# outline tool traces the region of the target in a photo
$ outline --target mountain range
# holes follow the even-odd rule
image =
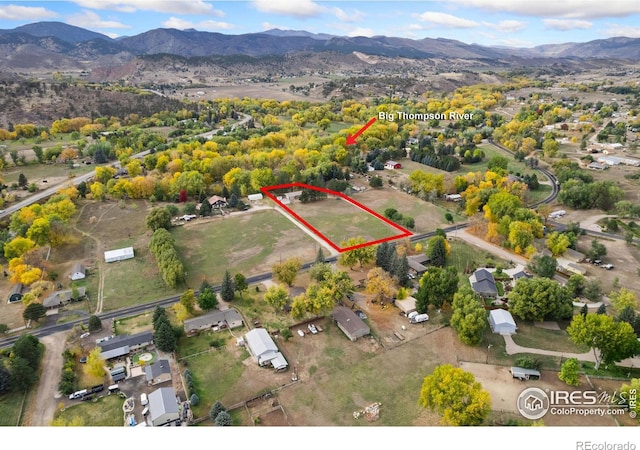
[[[640,59],[640,38],[617,37],[581,43],[543,45],[531,48],[510,48],[485,46],[464,43],[456,40],[435,38],[413,39],[383,36],[363,37],[347,37],[288,30],[274,29],[259,33],[232,35],[192,30],[155,29],[137,35],[113,39],[105,35],[60,22],[38,22],[11,29],[0,30],[0,58],[8,68],[28,67],[35,59],[45,66],[83,61],[92,65],[126,61],[142,55],[170,54],[182,57],[198,57],[236,55],[252,56],[283,55],[299,52],[335,52],[345,54],[356,52],[368,55],[422,59],[429,58],[495,60],[551,58],[594,58],[636,60]]]

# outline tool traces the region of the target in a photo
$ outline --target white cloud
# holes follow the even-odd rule
[[[592,27],[592,23],[588,21],[583,20],[571,19],[544,19],[543,22],[547,29],[552,29],[556,30],[565,31],[576,29],[588,29]]]
[[[373,30],[369,28],[358,27],[354,29],[353,29],[348,32],[347,36],[352,37],[362,36],[371,37],[375,35],[374,31]]]
[[[520,31],[527,27],[527,23],[525,22],[514,20],[505,20],[495,23],[483,22],[483,25],[502,32],[509,33]]]
[[[325,11],[325,9],[311,0],[253,0],[252,3],[256,9],[262,12],[278,14],[303,18],[313,17]]]
[[[640,38],[640,26],[637,27],[633,26],[622,26],[615,24],[609,24],[609,27],[602,33],[608,37],[615,37],[622,36],[632,38]]]
[[[209,31],[224,30],[234,29],[235,25],[225,22],[221,22],[210,20],[206,20],[198,22],[193,22],[174,17],[171,17],[162,23],[163,26],[167,28],[173,28],[182,30],[187,29],[205,30]]]
[[[15,5],[8,5],[6,6],[0,6],[0,19],[7,20],[18,20],[22,21],[27,20],[38,20],[56,17],[59,14],[42,7],[30,7]]]
[[[474,28],[479,26],[479,23],[474,21],[462,18],[448,14],[439,12],[423,12],[425,13],[413,15],[419,20],[424,22],[428,22],[435,25],[439,25],[454,28]]]
[[[354,10],[347,12],[340,8],[335,7],[331,10],[335,16],[341,21],[346,22],[355,22],[359,21],[363,19],[365,15],[364,13],[358,10]]]
[[[77,4],[83,7],[102,10],[116,10],[121,12],[150,11],[187,15],[192,14],[199,14],[219,17],[223,17],[226,13],[214,9],[212,5],[202,0],[186,0],[182,1],[152,0],[72,0]]]
[[[480,8],[495,12],[514,13],[530,16],[545,17],[588,18],[617,17],[624,17],[640,13],[640,2],[633,0],[609,0],[605,2],[601,0],[547,0],[525,1],[503,0],[447,0],[447,5],[456,4]]]
[[[115,21],[106,21],[101,19],[98,14],[92,11],[85,10],[80,13],[74,14],[67,17],[66,22],[69,24],[90,29],[116,29],[131,28],[131,26]]]

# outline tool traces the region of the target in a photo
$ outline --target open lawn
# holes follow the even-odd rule
[[[146,331],[152,328],[152,323],[153,313],[150,312],[139,315],[116,320],[116,335],[127,334],[131,334],[131,335],[145,331]]]
[[[590,349],[585,346],[579,346],[570,341],[567,331],[561,330],[553,330],[537,327],[530,323],[518,322],[518,332],[512,337],[515,343],[524,347],[572,353],[582,353],[586,352]]]
[[[62,418],[67,422],[75,418],[81,418],[85,426],[116,426],[121,427],[124,422],[122,407],[124,400],[117,395],[106,395],[94,401],[90,401],[78,402],[63,411],[56,411],[55,418]]]
[[[226,268],[233,274],[240,272],[247,276],[268,272],[274,263],[293,257],[298,257],[305,261],[314,260],[318,244],[310,237],[275,210],[264,210],[242,213],[191,222],[186,225],[172,229],[178,251],[182,259],[187,275],[187,285],[197,289],[204,278],[211,283],[220,283]]]
[[[54,184],[63,182],[70,178],[90,172],[95,169],[95,165],[82,165],[78,167],[72,168],[67,164],[30,164],[23,166],[11,166],[3,171],[3,181],[8,185],[18,182],[19,174],[22,173],[26,176],[28,183],[35,183],[40,188],[45,188]],[[46,179],[46,183],[42,182]]]
[[[331,197],[318,201],[304,204],[296,200],[287,206],[337,246],[344,247],[340,244],[350,238],[361,236],[367,241],[372,241],[401,234],[404,232],[396,229],[377,217],[363,210],[346,200],[336,197]]]
[[[26,401],[25,394],[22,392],[13,392],[0,395],[0,426],[19,426],[20,412],[23,399]]]

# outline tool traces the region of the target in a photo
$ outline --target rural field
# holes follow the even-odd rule
[[[211,283],[220,283],[227,268],[232,274],[242,273],[246,276],[269,272],[273,264],[292,257],[300,257],[304,262],[313,260],[317,252],[318,244],[289,220],[274,210],[267,209],[197,220],[171,230],[187,273],[187,286],[197,289],[204,278]]]

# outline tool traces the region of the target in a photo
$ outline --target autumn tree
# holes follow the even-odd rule
[[[576,315],[567,329],[570,339],[576,344],[589,346],[593,351],[595,359],[595,369],[598,370],[601,363],[612,364],[639,353],[640,346],[632,326],[625,322],[617,322],[611,317],[604,314],[589,314],[586,316]]]
[[[614,309],[617,313],[621,313],[624,309],[628,307],[635,311],[638,307],[638,301],[635,292],[629,290],[625,288],[621,288],[617,291],[612,291],[609,295],[609,297]]]
[[[397,289],[394,281],[389,274],[380,267],[374,267],[367,272],[366,285],[366,292],[373,295],[373,302],[379,301],[382,302],[390,299],[397,295]]]
[[[234,285],[235,291],[237,291],[240,295],[241,298],[243,293],[243,292],[247,290],[249,286],[248,285],[246,278],[242,273],[236,273],[234,276]]]
[[[193,289],[189,289],[183,293],[180,298],[180,302],[185,308],[188,314],[193,314],[196,302],[196,298]]]
[[[553,256],[555,257],[563,255],[567,249],[571,245],[571,241],[569,237],[564,233],[552,232],[547,236],[546,242],[547,248],[551,251]]]
[[[105,362],[101,354],[101,347],[96,347],[88,354],[86,363],[84,367],[85,373],[89,375],[97,378],[104,377],[106,373],[105,368]]]
[[[273,306],[276,311],[280,311],[287,303],[289,299],[289,293],[286,288],[285,288],[280,285],[274,284],[269,286],[267,290],[264,295],[264,300],[268,305]]]
[[[302,261],[298,257],[294,258],[291,258],[283,262],[272,265],[272,272],[274,276],[279,282],[284,283],[289,286],[292,286],[296,278],[298,273],[302,266]]]
[[[562,365],[561,370],[558,375],[559,379],[564,382],[568,385],[573,386],[577,386],[580,384],[579,379],[579,369],[580,367],[577,358],[568,358]]]
[[[476,293],[470,287],[466,286],[454,294],[452,304],[452,309],[451,326],[456,332],[460,340],[467,345],[476,345],[480,343],[487,324],[487,313]]]
[[[419,401],[422,406],[436,412],[442,416],[441,421],[443,425],[462,426],[474,426],[481,425],[491,410],[491,400],[489,394],[475,378],[472,374],[452,365],[438,365],[430,376],[425,377],[421,388]]]
[[[340,243],[342,248],[358,247],[341,253],[339,259],[339,263],[348,267],[351,269],[357,264],[362,267],[375,259],[375,255],[376,249],[370,245],[364,245],[367,241],[362,237],[354,237]]]

